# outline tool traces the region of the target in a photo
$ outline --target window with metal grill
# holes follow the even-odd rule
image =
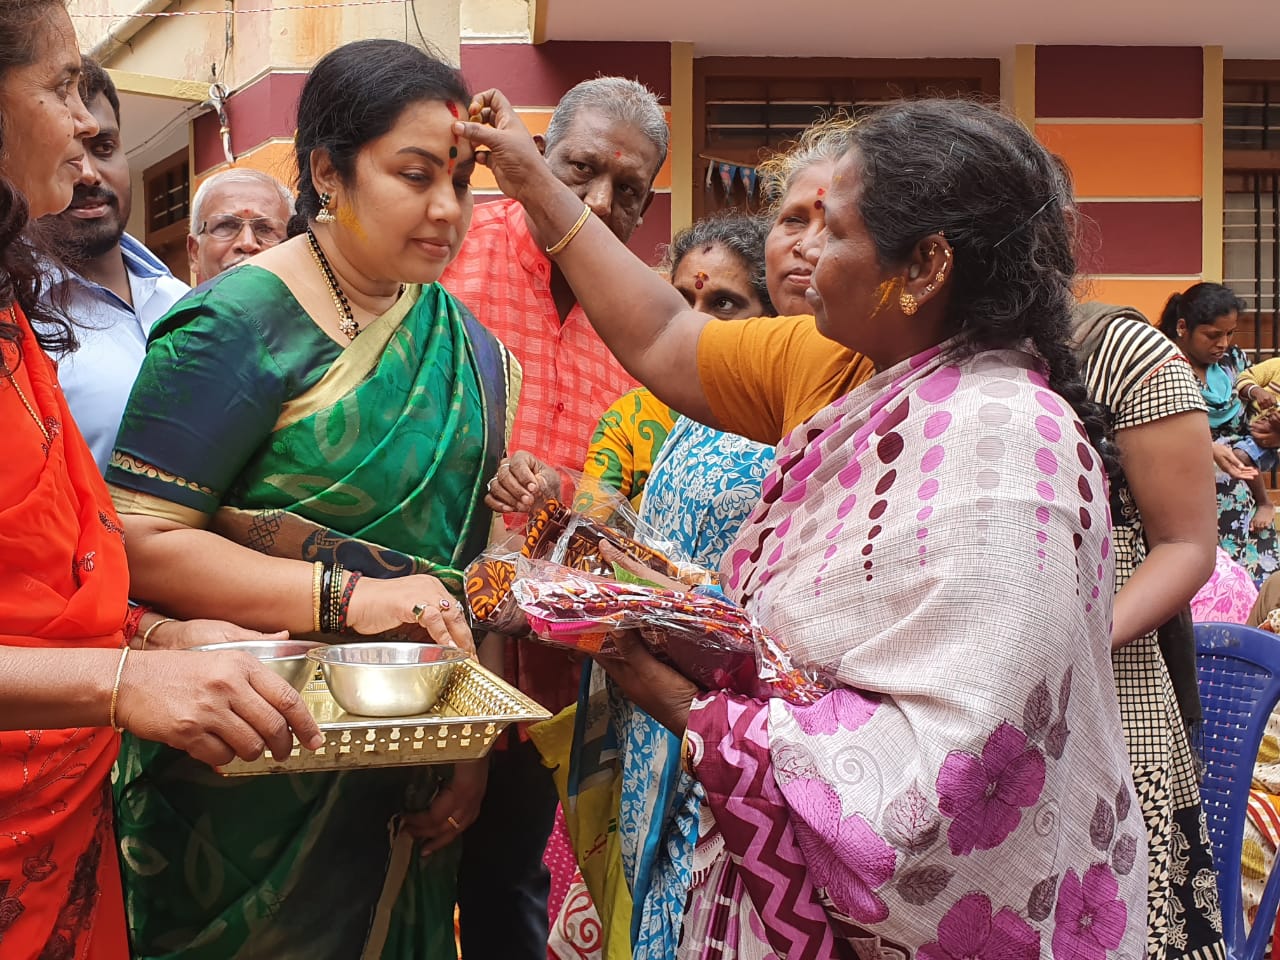
[[[1231,171],[1224,174],[1225,197],[1224,210],[1224,281],[1245,303],[1246,315],[1241,317],[1238,343],[1259,359],[1280,353],[1280,291],[1276,280],[1280,277],[1280,245],[1277,240],[1280,229],[1280,171]]]
[[[1280,80],[1254,80],[1250,81],[1226,82],[1224,92],[1224,150],[1280,150]]]
[[[189,270],[186,252],[186,237],[188,232],[191,189],[188,150],[184,148],[145,170],[143,176],[146,224],[145,245],[161,259],[175,276],[181,279],[187,278]]]
[[[973,96],[994,100],[999,97],[999,62],[993,59],[863,60],[823,58],[793,59],[771,58],[712,58],[694,60],[694,112],[695,119],[694,210],[696,217],[728,207],[756,210],[760,194],[749,195],[741,181],[735,181],[729,194],[715,169],[722,163],[751,168],[798,137],[807,125],[840,110],[857,115],[896,99],[930,96]]]
[[[1246,312],[1241,318],[1237,342],[1257,360],[1280,353],[1280,61],[1228,61],[1224,66],[1224,282],[1245,302]]]

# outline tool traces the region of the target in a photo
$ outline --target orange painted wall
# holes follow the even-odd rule
[[[1131,197],[1164,197],[1199,198],[1203,188],[1203,131],[1200,124],[1126,123],[1036,123],[1036,135],[1046,147],[1063,158],[1073,173],[1077,196],[1092,198]]]
[[[1165,303],[1171,294],[1185,289],[1199,280],[1199,276],[1136,278],[1119,278],[1097,277],[1090,278],[1080,287],[1080,299],[1136,307],[1153,323],[1158,320]]]
[[[1100,254],[1088,268],[1098,271],[1081,285],[1082,298],[1134,306],[1155,321],[1169,295],[1199,280],[1203,269],[1204,232],[1186,217],[1203,203],[1205,162],[1202,50],[1192,47],[1037,47],[1035,53],[1035,134],[1047,148],[1062,157],[1072,173],[1076,195],[1101,233]]]

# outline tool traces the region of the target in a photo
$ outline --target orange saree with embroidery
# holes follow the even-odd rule
[[[23,331],[23,358],[9,347],[2,355],[11,377],[0,370],[0,422],[4,429],[7,458],[0,475],[0,646],[122,648],[128,581],[122,531],[97,467],[67,408],[52,365],[39,346],[25,317],[16,306],[0,310],[0,322],[15,322]],[[109,727],[59,730],[0,730],[0,956],[44,960],[128,960],[108,779],[120,739]]]

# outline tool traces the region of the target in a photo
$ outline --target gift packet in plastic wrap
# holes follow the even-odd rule
[[[611,575],[614,567],[599,552],[603,540],[656,574],[694,586],[716,581],[713,573],[675,557],[675,550],[637,517],[630,504],[608,485],[573,471],[561,470],[566,478],[564,488],[572,490],[573,502],[586,510],[571,510],[558,500],[550,500],[530,517],[523,544],[517,553],[507,549],[486,551],[468,567],[464,580],[466,596],[475,627],[514,636],[527,632],[528,624],[509,593],[515,577],[515,562],[521,557],[551,561],[582,572]]]
[[[636,630],[650,652],[704,689],[724,689],[759,698],[781,697],[795,703],[812,703],[833,688],[832,682],[808,669],[795,666],[784,647],[762,630],[742,608],[720,595],[700,592],[687,593],[648,584],[622,581],[550,562],[520,557],[510,592],[538,639],[590,655],[605,657],[618,654],[614,631]]]

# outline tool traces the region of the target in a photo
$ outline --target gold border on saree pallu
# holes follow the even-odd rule
[[[349,394],[369,377],[383,357],[392,338],[422,293],[422,285],[407,285],[405,292],[392,307],[359,333],[312,388],[284,403],[279,416],[272,430],[276,432],[328,409]]]
[[[507,392],[504,443],[504,448],[509,454],[511,440],[523,383],[523,370],[518,358],[499,340],[499,344],[503,358]]]
[[[368,718],[346,714],[333,699],[319,675],[304,690],[302,696],[325,737],[325,744],[315,752],[305,751],[295,742],[290,758],[280,763],[267,754],[251,762],[235,759],[217,770],[228,776],[344,770],[394,766],[453,763],[485,757],[495,741],[510,723],[549,720],[549,711],[471,659],[458,664],[439,702],[424,715],[398,718]]]
[[[118,515],[122,516],[129,514],[148,516],[173,521],[192,529],[206,529],[210,524],[212,517],[196,509],[181,505],[152,494],[133,491],[108,483],[109,492]]]

